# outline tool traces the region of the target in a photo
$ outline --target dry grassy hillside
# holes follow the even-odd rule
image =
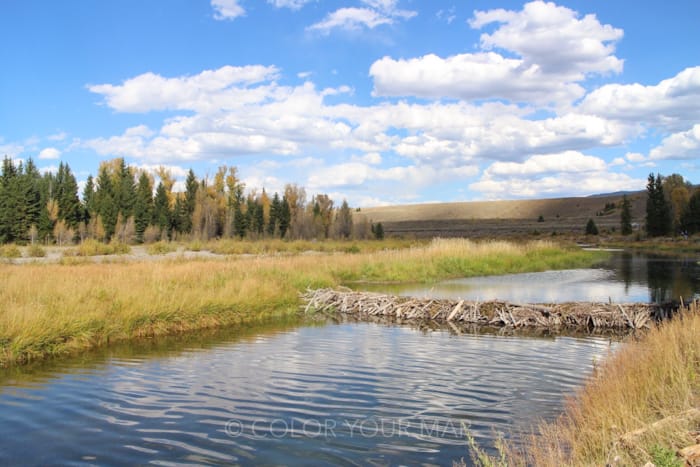
[[[445,236],[486,236],[538,234],[575,234],[582,233],[589,218],[593,218],[601,231],[619,230],[622,195],[617,194],[592,197],[564,198],[529,200],[490,201],[450,203],[438,203],[365,208],[355,214],[357,219],[366,218],[375,223],[381,222],[387,234],[422,237]],[[646,198],[645,192],[638,192],[627,195],[632,204],[633,223],[643,224]],[[615,208],[605,208],[614,204]],[[541,215],[544,221],[538,221]]]

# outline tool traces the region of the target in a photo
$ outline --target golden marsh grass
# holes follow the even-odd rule
[[[69,261],[59,264],[0,265],[0,272],[3,282],[0,293],[0,366],[30,361],[50,356],[67,354],[136,336],[149,336],[236,324],[296,312],[299,302],[298,293],[308,288],[331,287],[354,281],[418,281],[427,282],[450,277],[530,271],[578,266],[591,263],[597,257],[593,253],[562,247],[550,242],[534,242],[519,244],[500,242],[477,243],[466,240],[436,240],[426,246],[355,254],[325,253],[273,256],[233,256],[220,259],[179,259],[155,262],[147,260],[96,264],[90,261]]]

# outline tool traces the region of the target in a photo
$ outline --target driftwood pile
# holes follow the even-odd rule
[[[570,328],[596,330],[610,329],[617,330],[634,330],[648,328],[658,312],[658,305],[641,303],[623,304],[580,302],[549,304],[521,304],[495,300],[482,302],[441,299],[423,299],[354,291],[349,290],[320,289],[308,291],[302,295],[305,311],[337,312],[352,315],[364,319],[375,317],[382,317],[396,320],[437,321],[437,322],[475,324],[517,328],[533,327],[542,328]]]

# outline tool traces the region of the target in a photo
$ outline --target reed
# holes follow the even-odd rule
[[[700,424],[700,315],[695,308],[680,317],[657,326],[638,341],[627,343],[598,367],[594,375],[566,406],[565,413],[556,421],[540,425],[531,437],[529,443],[522,453],[511,453],[509,465],[563,466],[569,465],[643,465],[649,462],[658,464],[669,453],[678,465],[684,465],[684,461],[674,456],[675,452],[700,441],[697,437]]]
[[[560,247],[550,242],[536,242],[517,245],[503,242],[478,243],[460,240],[436,241],[424,247],[354,254],[334,253],[321,254],[232,256],[224,259],[175,259],[160,261],[120,261],[97,264],[86,258],[68,258],[60,264],[0,265],[3,285],[0,292],[0,366],[31,361],[50,356],[63,355],[133,337],[156,335],[251,322],[265,317],[295,313],[299,304],[299,292],[311,288],[333,287],[347,281],[428,281],[451,277],[490,273],[503,273],[589,264],[597,258],[596,254]]]

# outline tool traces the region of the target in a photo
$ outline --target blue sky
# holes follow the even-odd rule
[[[679,173],[700,183],[700,2],[564,0],[558,2],[371,0],[108,0],[100,1],[4,0],[0,4],[0,154],[17,160],[32,157],[43,170],[54,170],[62,160],[69,164],[80,181],[97,172],[100,161],[123,156],[129,164],[149,170],[166,165],[180,181],[190,167],[200,176],[213,175],[219,165],[236,166],[249,188],[281,190],[287,182],[305,186],[309,194],[325,193],[356,206],[426,202],[573,196],[621,190],[643,189],[648,172]]]

